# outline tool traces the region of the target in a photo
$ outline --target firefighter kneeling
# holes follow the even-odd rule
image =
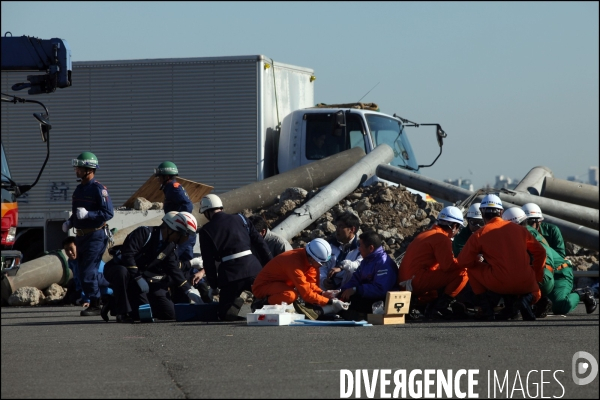
[[[195,235],[197,230],[197,221],[192,214],[185,212],[169,212],[162,219],[163,223],[157,227],[150,227],[142,226],[136,229],[127,236],[119,251],[112,260],[105,265],[104,276],[110,282],[114,292],[114,298],[109,307],[111,315],[116,315],[117,322],[132,322],[139,319],[139,305],[150,304],[153,316],[158,319],[175,319],[175,310],[173,302],[167,297],[169,284],[172,282],[181,287],[192,301],[198,304],[203,303],[198,291],[190,286],[179,266],[177,246],[186,242],[190,235]],[[103,308],[102,317],[108,322],[108,308]]]

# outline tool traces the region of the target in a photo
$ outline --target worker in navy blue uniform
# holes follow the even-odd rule
[[[242,214],[228,214],[222,211],[223,207],[221,199],[212,193],[201,199],[200,211],[209,221],[199,231],[200,248],[207,279],[212,289],[220,288],[218,313],[220,319],[228,321],[237,320],[239,311],[245,301],[238,296],[245,290],[251,291],[251,287],[258,273],[272,258],[271,252],[261,236],[251,223]],[[256,257],[252,252],[251,248],[256,250]]]
[[[342,286],[339,297],[342,301],[351,303],[348,310],[340,310],[340,316],[347,320],[359,320],[366,319],[366,314],[372,313],[372,304],[378,301],[385,301],[387,292],[392,290],[396,286],[398,267],[394,260],[383,250],[381,238],[374,230],[360,234],[359,239],[359,248],[363,259],[349,281]]]
[[[160,189],[164,192],[165,196],[163,207],[165,214],[171,211],[184,212],[192,213],[193,205],[185,189],[176,179],[178,172],[177,166],[173,162],[165,161],[158,166],[155,170],[155,175],[161,184]],[[196,234],[192,234],[186,243],[179,246],[179,259],[183,261],[194,259],[193,250],[196,241]]]
[[[72,197],[72,214],[62,227],[65,234],[71,227],[76,229],[76,246],[79,253],[78,258],[79,276],[83,291],[90,300],[90,306],[81,312],[80,316],[90,316],[99,315],[101,310],[100,303],[101,296],[97,279],[99,266],[108,243],[108,228],[107,223],[113,216],[114,212],[111,200],[106,187],[99,182],[95,180],[95,170],[100,167],[97,158],[92,152],[84,152],[72,161],[77,177],[81,182],[76,188]]]
[[[152,315],[158,319],[172,320],[176,318],[174,304],[167,296],[169,285],[172,281],[184,291],[193,302],[199,304],[204,303],[197,289],[191,287],[184,275],[178,257],[178,244],[186,242],[191,234],[197,234],[197,221],[190,213],[167,213],[163,218],[163,223],[157,227],[140,226],[129,234],[122,245],[111,249],[114,258],[105,265],[104,276],[112,285],[114,302],[102,309],[102,318],[108,322],[108,313],[116,317],[117,322],[132,322],[139,319],[139,305],[150,304]]]

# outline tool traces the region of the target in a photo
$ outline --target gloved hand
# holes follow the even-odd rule
[[[62,224],[62,228],[63,232],[67,233],[70,228],[71,228],[71,223],[69,219]]]
[[[342,301],[338,299],[333,299],[333,305],[336,313],[342,310],[348,310],[350,304]]]
[[[203,261],[201,257],[197,257],[190,260],[190,262],[191,266],[194,267],[200,266],[201,267],[203,266]],[[199,268],[201,269],[203,268]]]
[[[198,290],[192,287],[186,293],[190,299],[192,301],[196,304],[204,304],[203,300],[201,298],[200,294]]]
[[[79,219],[86,219],[88,216],[88,212],[85,208],[81,207],[78,207],[76,211],[77,217]]]
[[[332,299],[336,298],[337,296],[340,292],[340,290],[327,290],[322,292],[322,295],[327,298]]]
[[[149,291],[149,286],[147,282],[142,276],[139,276],[135,278],[135,279],[143,294],[144,293],[148,293]]]
[[[352,265],[352,261],[348,260],[342,260],[340,263],[340,267],[344,270],[349,270]]]

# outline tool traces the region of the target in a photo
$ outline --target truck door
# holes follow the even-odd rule
[[[360,117],[350,113],[346,115],[346,129],[336,129],[335,113],[306,113],[303,118],[303,140],[301,148],[301,165],[330,156],[355,147],[361,147],[367,154],[371,147],[368,138],[365,134],[365,130]]]

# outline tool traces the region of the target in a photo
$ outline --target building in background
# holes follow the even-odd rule
[[[599,171],[597,166],[590,166],[588,172],[588,183],[591,185],[598,186],[599,178]]]
[[[467,190],[474,191],[472,183],[470,179],[465,179],[459,178],[454,180],[450,179],[445,179],[444,182],[447,183],[460,187]]]
[[[499,175],[497,176],[496,177],[496,181],[494,187],[494,188],[499,189],[505,188],[506,189],[514,189],[518,184],[520,180],[515,180],[503,175]]]

